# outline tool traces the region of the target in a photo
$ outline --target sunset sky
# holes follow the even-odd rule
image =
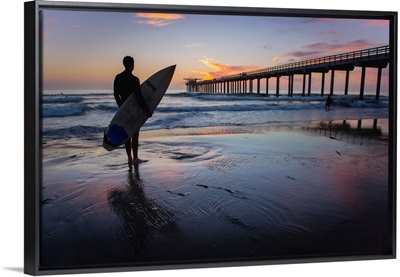
[[[43,82],[45,90],[98,89],[111,90],[115,75],[123,70],[122,59],[126,54],[135,57],[135,74],[143,81],[157,71],[167,66],[176,64],[177,68],[170,89],[185,90],[183,78],[192,77],[206,79],[313,58],[385,45],[389,45],[389,28],[388,21],[343,19],[324,19],[277,17],[219,16],[184,14],[158,14],[62,11],[46,10],[42,12],[43,40]],[[373,91],[375,87],[376,70],[367,70],[367,90]],[[359,85],[359,78],[351,77],[351,89],[356,90]],[[335,87],[342,87],[343,74],[339,73],[335,80]],[[387,70],[383,71],[382,90],[387,89]],[[354,71],[351,76],[359,75],[359,71]],[[301,77],[294,81],[300,82]]]

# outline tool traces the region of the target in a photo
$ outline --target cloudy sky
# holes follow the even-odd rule
[[[135,74],[143,81],[158,70],[173,64],[178,64],[170,89],[185,90],[183,78],[192,77],[206,79],[313,58],[385,45],[389,45],[389,30],[388,21],[382,20],[331,19],[323,18],[260,17],[215,15],[131,13],[89,12],[44,10],[42,14],[43,58],[43,77],[44,89],[52,90],[61,89],[111,89],[115,75],[123,70],[122,59],[126,54],[135,57]],[[375,70],[368,70],[367,90],[373,90],[376,76]],[[383,90],[386,83],[387,71],[383,71]],[[340,85],[343,77],[339,74],[335,81]],[[357,78],[352,78],[355,91]]]

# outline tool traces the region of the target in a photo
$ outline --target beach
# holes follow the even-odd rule
[[[367,256],[390,252],[388,212],[388,162],[389,156],[387,119],[369,120],[339,120],[335,121],[287,122],[253,124],[244,126],[195,126],[183,128],[149,128],[141,131],[139,155],[148,161],[129,169],[125,152],[123,148],[108,152],[101,146],[102,134],[57,137],[47,136],[43,142],[43,156],[41,238],[41,250],[40,263],[45,270],[55,268],[165,264],[204,262],[312,257],[331,257],[351,255]]]

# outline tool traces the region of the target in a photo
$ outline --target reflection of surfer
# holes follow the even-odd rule
[[[124,229],[136,253],[139,254],[146,250],[146,247],[152,236],[155,232],[161,234],[167,235],[172,234],[177,231],[177,225],[175,215],[165,207],[150,197],[146,196],[143,182],[140,177],[136,166],[135,172],[129,171],[127,181],[127,185],[123,188],[119,188],[112,190],[108,196],[108,200],[115,213],[117,214],[122,221]]]
[[[150,118],[153,113],[149,108],[144,99],[141,92],[140,86],[140,82],[138,78],[132,74],[134,67],[134,60],[131,56],[127,56],[123,58],[123,63],[125,70],[116,76],[114,82],[114,96],[117,103],[119,107],[123,104],[132,93],[135,94],[137,100],[139,104],[147,114]],[[138,157],[139,135],[139,131],[133,135],[133,137],[129,138],[125,143],[126,152],[128,157],[128,163],[131,168],[132,164],[137,164],[143,161]],[[133,160],[131,154],[132,150],[134,155]]]
[[[330,110],[330,107],[333,101],[331,97],[329,95],[326,100],[325,107],[326,110]]]

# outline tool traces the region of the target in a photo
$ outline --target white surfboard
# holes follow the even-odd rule
[[[126,140],[134,135],[148,119],[147,113],[140,107],[135,95],[132,93],[119,109],[104,132],[103,143],[103,147],[109,151],[113,150],[124,144]],[[174,73],[176,65],[173,65],[157,72],[141,84],[141,91],[144,99],[150,110],[154,111],[163,97],[170,83]]]

